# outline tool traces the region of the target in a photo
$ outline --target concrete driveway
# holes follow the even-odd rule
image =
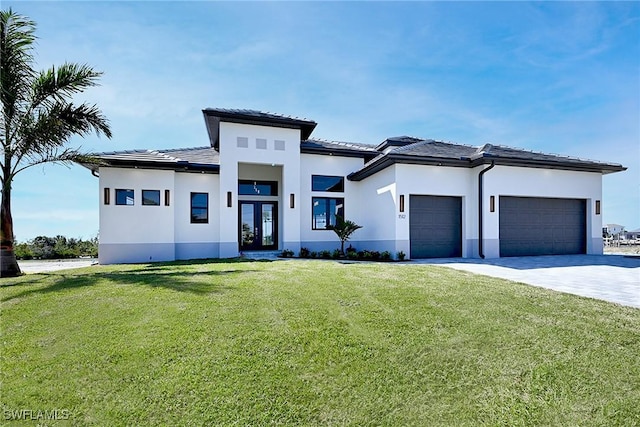
[[[86,258],[84,259],[49,260],[36,260],[18,261],[19,267],[23,273],[38,273],[68,269],[88,267],[95,264],[99,261],[95,258]]]
[[[457,258],[433,259],[414,261],[425,264],[443,265],[452,268],[489,276],[502,278],[563,292],[612,302],[628,306],[640,308],[640,256],[606,255],[564,255],[562,256],[514,257],[494,259],[467,259]]]

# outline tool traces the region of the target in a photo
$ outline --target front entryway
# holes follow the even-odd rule
[[[272,250],[277,249],[277,202],[239,201],[239,246],[241,251],[256,250]]]

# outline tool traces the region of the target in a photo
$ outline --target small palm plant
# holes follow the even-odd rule
[[[340,216],[336,215],[336,225],[330,225],[328,228],[333,230],[341,241],[341,254],[344,255],[344,246],[345,242],[349,240],[350,237],[354,232],[363,227],[350,220],[346,220]]]

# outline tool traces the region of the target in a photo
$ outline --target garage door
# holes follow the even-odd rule
[[[461,208],[461,197],[429,196],[417,196],[411,195],[410,200],[409,212],[410,226],[410,258],[460,257],[462,253]]]
[[[499,222],[500,256],[519,256],[569,254],[581,254],[586,252],[586,204],[584,199],[539,198],[525,197],[500,197],[499,199]]]

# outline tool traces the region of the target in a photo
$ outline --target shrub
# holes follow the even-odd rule
[[[351,245],[349,245],[349,246],[346,250],[347,255],[349,252],[356,253],[357,255],[357,250]]]
[[[286,249],[282,251],[281,256],[285,258],[288,258],[293,257],[294,253],[292,250]]]
[[[310,257],[313,258],[317,258],[318,254],[316,251],[311,251],[310,253]]]
[[[341,257],[341,253],[339,249],[335,249],[331,254],[333,259],[339,259]]]
[[[27,243],[20,243],[16,245],[15,244],[14,249],[15,255],[17,259],[22,260],[28,260],[33,259],[34,255],[31,249]]]
[[[322,250],[324,251],[320,251],[319,256],[322,258],[326,259],[330,259],[331,257],[331,252],[328,250]]]
[[[327,228],[333,230],[341,241],[341,253],[344,253],[344,245],[349,239],[353,233],[363,227],[350,220],[346,220],[339,215],[335,215],[336,223],[337,224],[328,226]]]
[[[404,252],[403,251],[399,251],[397,254],[397,259],[401,261],[403,261],[404,260],[406,256]]]
[[[358,251],[358,255],[359,259],[367,260],[371,260],[372,258],[372,254],[371,252],[367,250],[364,250],[359,252]]]
[[[303,247],[300,249],[299,256],[301,258],[307,258],[310,256],[310,252],[308,248]]]
[[[389,251],[385,251],[381,253],[380,256],[381,259],[387,261],[391,259],[391,253]]]
[[[355,250],[353,251],[347,251],[346,255],[347,259],[353,260],[357,260],[358,258],[358,254]]]

